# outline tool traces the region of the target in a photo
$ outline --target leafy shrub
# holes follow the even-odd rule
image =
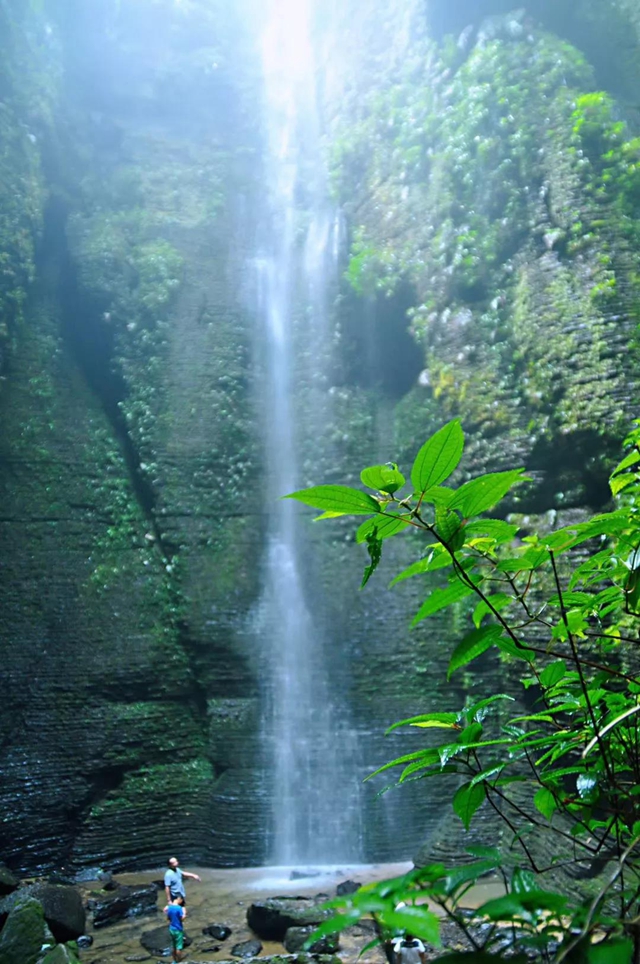
[[[425,443],[412,466],[410,488],[395,463],[368,467],[360,475],[366,490],[323,484],[288,496],[323,511],[322,519],[345,515],[366,516],[357,532],[357,541],[366,544],[370,558],[363,579],[363,587],[379,564],[385,540],[413,528],[424,534],[424,552],[391,583],[442,570],[448,581],[430,592],[414,617],[412,625],[465,599],[475,601],[469,630],[450,655],[449,677],[492,649],[522,664],[521,683],[532,706],[504,720],[504,707],[515,701],[511,694],[497,693],[445,710],[431,711],[393,725],[443,733],[439,742],[392,760],[376,771],[399,770],[398,783],[455,773],[460,783],[452,800],[453,809],[467,830],[481,806],[489,806],[504,823],[511,843],[507,854],[494,847],[469,847],[472,863],[453,869],[434,863],[398,879],[362,888],[357,894],[331,902],[336,915],[319,929],[323,933],[340,930],[366,915],[374,915],[382,937],[402,928],[437,945],[439,918],[426,904],[427,898],[460,925],[472,950],[438,960],[480,962],[491,956],[518,960],[603,962],[623,964],[640,959],[640,680],[633,653],[639,642],[636,621],[640,611],[640,421],[625,443],[629,450],[610,478],[616,509],[546,534],[518,536],[518,527],[503,518],[484,515],[527,478],[521,469],[482,475],[456,487],[446,485],[461,460],[465,440],[459,421],[450,422]],[[505,892],[470,912],[461,906],[469,889],[488,872],[501,875]],[[574,877],[573,887],[557,886],[564,873]],[[545,859],[533,842],[546,837]]]

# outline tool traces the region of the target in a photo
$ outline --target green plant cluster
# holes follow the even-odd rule
[[[35,249],[42,232],[46,189],[41,166],[41,145],[43,137],[49,136],[59,77],[56,37],[46,33],[44,19],[36,5],[18,3],[14,0],[0,5],[0,88],[3,92],[0,104],[0,368],[4,355],[10,350],[19,325],[24,321],[24,308],[28,291],[35,279]]]
[[[439,945],[439,918],[425,902],[427,898],[458,924],[471,950],[441,960],[479,962],[494,959],[631,964],[640,952],[640,728],[640,678],[635,657],[640,613],[640,421],[626,440],[627,454],[612,472],[610,486],[617,508],[544,534],[522,534],[514,522],[486,514],[526,478],[521,469],[485,474],[455,487],[447,484],[461,461],[465,439],[458,421],[449,422],[423,445],[413,463],[409,484],[395,463],[371,466],[361,471],[362,490],[342,485],[321,485],[293,493],[290,497],[322,511],[321,519],[356,515],[364,518],[355,538],[369,550],[362,587],[376,571],[387,539],[413,530],[422,533],[425,545],[419,558],[394,578],[391,585],[435,572],[448,577],[430,591],[412,620],[412,626],[464,601],[473,603],[470,624],[449,657],[448,679],[493,650],[519,666],[525,705],[510,716],[505,710],[515,697],[505,692],[467,699],[463,706],[439,706],[390,727],[408,727],[443,736],[382,766],[373,775],[399,768],[398,783],[454,776],[459,784],[450,802],[467,832],[481,807],[490,808],[506,828],[509,850],[483,846],[468,847],[474,862],[458,868],[433,863],[399,879],[362,888],[356,895],[331,903],[337,914],[313,936],[343,929],[366,915],[374,915],[383,936],[400,928]],[[505,892],[470,911],[462,906],[470,889],[487,874],[498,876]],[[557,881],[568,874],[587,883],[559,888]]]
[[[575,431],[579,424],[600,425],[616,432],[624,411],[624,382],[636,367],[622,346],[633,340],[638,317],[638,144],[620,120],[614,103],[606,94],[593,93],[593,72],[575,47],[535,29],[514,40],[494,39],[475,47],[468,56],[426,43],[386,88],[373,91],[345,132],[334,139],[332,161],[335,190],[352,219],[352,254],[345,277],[358,296],[383,297],[394,292],[400,281],[411,283],[418,294],[408,322],[425,351],[425,376],[443,417],[459,416],[487,437],[509,433],[528,436],[531,441]]]

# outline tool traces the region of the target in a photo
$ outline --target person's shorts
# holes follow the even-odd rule
[[[176,928],[169,927],[172,944],[173,949],[177,951],[182,951],[184,944],[184,931],[180,929]]]

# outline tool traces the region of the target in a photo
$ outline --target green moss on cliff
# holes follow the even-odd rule
[[[640,144],[629,136],[611,98],[592,90],[594,81],[588,64],[577,50],[554,36],[521,28],[515,20],[509,38],[495,24],[465,59],[425,43],[421,58],[411,59],[390,87],[374,92],[347,131],[334,142],[334,181],[348,212],[357,212],[347,280],[358,294],[382,297],[393,292],[401,281],[410,281],[419,297],[408,315],[412,330],[425,352],[425,368],[421,378],[441,418],[458,415],[484,439],[510,437],[514,449],[533,448],[538,438],[575,432],[579,425],[618,432],[624,419],[629,382],[639,371],[636,355],[628,353],[638,319]]]

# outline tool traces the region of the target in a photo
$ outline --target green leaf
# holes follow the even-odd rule
[[[412,468],[411,478],[415,493],[421,495],[431,488],[439,485],[451,475],[459,463],[464,446],[464,436],[459,420],[454,420],[445,425],[428,440],[419,451]]]
[[[453,801],[453,808],[455,813],[461,820],[466,830],[468,830],[473,816],[485,799],[486,793],[484,784],[478,784],[473,787],[470,782],[459,787],[454,796]]]
[[[621,475],[610,479],[609,485],[613,496],[617,495],[626,488],[637,482],[636,476],[630,474],[628,475]]]
[[[446,507],[441,506],[437,506],[435,516],[436,530],[439,537],[448,547],[454,551],[461,548],[464,543],[464,528],[457,513]]]
[[[399,910],[385,910],[380,916],[380,921],[389,928],[407,932],[435,946],[440,946],[440,921],[437,915],[423,904],[418,906],[407,906]]]
[[[378,537],[376,528],[366,536],[367,549],[370,557],[370,563],[365,567],[360,589],[365,587],[369,579],[381,561],[382,549],[382,541]]]
[[[467,634],[455,648],[450,660],[447,673],[448,681],[454,672],[461,667],[466,665],[479,656],[492,646],[501,635],[502,631],[500,626],[494,624],[476,629]]]
[[[439,761],[440,757],[436,748],[427,748],[404,755],[389,762],[379,767],[365,778],[365,782],[371,779],[379,774],[397,766],[409,763],[413,761],[422,761],[426,765],[430,765]]]
[[[282,497],[294,499],[308,505],[322,510],[354,515],[369,515],[381,512],[381,507],[378,501],[360,490],[341,485],[321,485],[297,491]]]
[[[368,487],[377,491],[392,494],[402,487],[405,483],[405,478],[399,470],[395,463],[386,463],[388,464],[375,465],[364,469],[361,473],[360,477],[363,484]]]
[[[554,794],[549,790],[543,787],[538,790],[534,796],[534,804],[536,808],[547,820],[551,820],[552,817],[557,808],[557,805]]]
[[[385,732],[386,735],[399,728],[406,725],[428,727],[433,726],[437,727],[454,728],[459,718],[459,714],[448,712],[437,712],[435,713],[424,714],[399,721],[391,725]]]
[[[480,519],[467,524],[465,532],[469,536],[487,536],[495,540],[496,544],[503,544],[511,541],[517,534],[519,530],[519,526],[497,519]]]
[[[323,521],[321,520],[336,518],[344,516],[347,513],[340,511],[335,511],[329,510],[324,512],[320,515],[315,517],[313,521]]]
[[[512,639],[503,636],[495,640],[496,644],[501,651],[516,658],[521,659],[531,664],[535,659],[535,653],[530,649],[524,646],[519,646],[514,643]]]
[[[640,452],[636,449],[634,449],[615,467],[611,474],[612,478],[622,472],[640,462]]]
[[[633,952],[633,944],[630,938],[622,937],[614,937],[614,938],[602,941],[589,947],[587,953],[587,964],[631,964]]]
[[[412,621],[411,626],[414,627],[428,616],[461,600],[474,592],[472,587],[458,580],[443,588],[434,590],[421,606],[418,612]]]
[[[395,577],[390,584],[390,588],[398,583],[415,575],[438,570],[450,566],[453,562],[453,558],[448,551],[442,545],[438,545],[433,548],[428,557],[418,560],[412,564]]]
[[[450,505],[450,509],[459,509],[465,518],[472,518],[490,509],[504,498],[504,497],[515,484],[529,479],[523,475],[524,469],[519,469],[510,471],[486,474],[463,484],[458,488]]]
[[[375,532],[378,539],[383,540],[392,536],[398,532],[406,529],[409,523],[404,521],[401,517],[394,514],[390,514],[380,513],[378,516],[368,519],[360,525],[356,532],[356,542],[360,544],[367,541],[369,536]]]
[[[466,847],[466,851],[472,856],[489,860],[493,862],[495,866],[501,866],[502,858],[499,848],[483,845],[471,845]]]
[[[553,662],[546,667],[540,675],[540,681],[543,686],[550,688],[557,684],[566,676],[567,669],[565,661],[560,659]]]
[[[494,609],[499,612],[512,602],[514,597],[504,593],[497,593],[486,597],[487,601],[483,600],[475,607],[473,614],[473,621],[476,628],[479,628],[483,618],[489,614],[493,615],[493,610],[488,604],[490,602]]]

